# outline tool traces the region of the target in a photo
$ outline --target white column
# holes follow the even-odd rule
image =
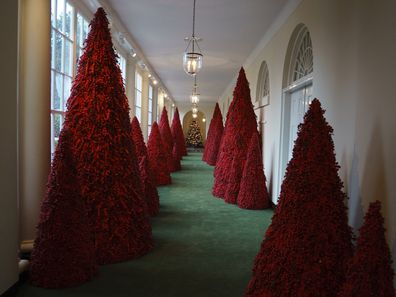
[[[50,47],[50,0],[21,0],[20,59],[20,83],[19,88],[20,92],[19,111],[19,180],[20,202],[20,238],[23,244],[31,244],[35,237],[41,202],[45,194],[50,164],[50,61],[51,54]]]
[[[0,65],[0,87],[1,91],[0,110],[0,165],[0,246],[0,295],[18,281],[18,264],[17,260],[18,242],[18,233],[17,186],[17,112],[18,82],[17,78],[18,64],[18,10],[19,2],[14,0],[6,0],[2,2],[3,9],[0,10],[0,35],[6,37],[3,41],[1,46]]]

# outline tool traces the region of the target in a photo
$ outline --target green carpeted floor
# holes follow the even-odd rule
[[[227,204],[211,195],[211,189],[213,182],[213,168],[201,161],[202,153],[191,153],[182,161],[182,171],[172,174],[173,184],[159,188],[161,205],[160,214],[152,220],[155,243],[154,249],[144,257],[132,261],[100,267],[100,274],[92,281],[74,288],[59,290],[45,290],[25,284],[19,288],[17,296],[41,297],[54,296],[58,297],[69,296],[103,296],[110,297],[133,296],[152,297],[197,296],[201,297],[212,296],[242,296],[250,277],[253,260],[258,251],[266,229],[271,221],[272,210],[257,211],[243,210],[234,205]]]

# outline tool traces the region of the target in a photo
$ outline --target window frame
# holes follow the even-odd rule
[[[141,125],[142,114],[142,110],[143,92],[143,76],[136,68],[135,72],[134,91],[135,96],[134,101],[134,113],[138,120]],[[140,82],[140,86],[138,86],[139,80]],[[138,96],[141,99],[139,100],[138,101]]]
[[[84,44],[90,30],[89,26],[90,20],[94,17],[87,7],[75,0],[51,0],[51,11],[50,15],[51,33],[51,38],[50,42],[51,50],[51,87],[50,110],[50,121],[51,125],[50,132],[51,157],[53,157],[59,138],[65,118],[66,110],[66,103],[70,96],[70,90],[72,86],[72,82],[77,73],[78,61],[83,52]],[[123,50],[114,41],[114,46],[118,55],[120,56],[119,63],[123,80],[125,86],[127,79],[126,67],[127,63],[126,55],[123,54]],[[62,45],[60,57],[60,68],[56,64],[56,36],[62,37]],[[71,7],[72,14],[72,19],[70,23],[70,31],[68,36],[65,30],[66,23],[65,19],[67,6]],[[65,54],[66,42],[70,42],[70,52],[69,71],[66,73],[64,65],[65,61]],[[55,22],[57,16],[59,3],[63,5],[62,28],[60,29]],[[59,102],[55,102],[55,94],[57,91],[57,77],[61,78]],[[59,123],[55,125],[55,118],[59,117]],[[79,25],[79,17],[82,21]],[[65,79],[68,81],[66,84]]]
[[[153,118],[154,100],[154,87],[150,84],[149,83],[148,90],[148,102],[147,121],[147,128],[148,134],[146,135],[150,135],[151,129],[153,122]]]

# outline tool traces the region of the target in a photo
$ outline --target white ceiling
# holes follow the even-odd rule
[[[204,38],[200,45],[204,58],[204,66],[197,78],[201,102],[216,102],[227,86],[235,76],[241,66],[257,45],[263,36],[277,17],[287,0],[196,0],[196,36]],[[193,0],[108,0],[107,2],[118,15],[121,21],[138,44],[175,101],[180,102],[188,101],[192,90],[193,78],[184,73],[182,66],[182,56],[187,44],[183,38],[192,35],[192,14]]]

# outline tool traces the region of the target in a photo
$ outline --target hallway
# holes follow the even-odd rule
[[[213,168],[201,161],[202,153],[190,153],[182,162],[182,170],[172,174],[173,185],[158,188],[160,196],[161,206],[159,215],[152,220],[155,248],[142,258],[113,265],[101,266],[99,276],[92,281],[77,287],[63,290],[48,290],[32,287],[26,284],[19,288],[17,296],[41,297],[52,296],[111,296],[115,297],[128,296],[162,297],[173,296],[242,296],[250,277],[253,260],[258,251],[266,229],[271,221],[272,210],[253,211],[240,209],[234,205],[229,205],[211,195],[211,189],[213,182]]]

